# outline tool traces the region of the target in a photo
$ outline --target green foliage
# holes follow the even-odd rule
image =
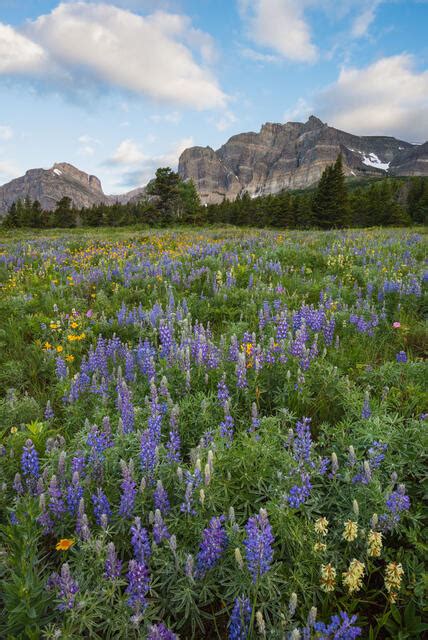
[[[317,607],[319,620],[326,622],[340,611],[357,615],[363,638],[416,640],[424,636],[425,561],[428,545],[425,523],[426,432],[426,291],[424,283],[425,234],[406,229],[281,231],[284,224],[310,224],[312,210],[309,196],[284,195],[257,200],[246,197],[218,206],[226,217],[235,206],[244,226],[265,202],[281,221],[280,229],[251,231],[234,228],[144,231],[125,228],[33,232],[4,230],[0,330],[0,637],[8,640],[92,638],[114,640],[146,638],[150,625],[162,621],[182,638],[226,638],[234,599],[245,594],[254,606],[248,640],[257,638],[256,610],[262,613],[268,638],[282,640],[296,628],[304,628],[311,607]],[[148,532],[151,547],[149,592],[143,616],[136,625],[128,601],[128,568],[134,553],[130,529],[136,514]],[[265,508],[275,538],[271,568],[253,583],[245,554],[246,522]],[[89,529],[87,540],[76,529],[76,514],[66,510],[56,517],[51,504],[51,476],[57,476],[64,501],[71,483],[73,458],[83,454],[87,463],[80,477]],[[223,515],[228,544],[220,559],[202,578],[185,570],[190,555],[196,563],[203,534],[212,517]],[[310,495],[296,509],[287,501],[301,474],[293,442],[296,420],[311,417]],[[369,556],[367,535],[386,508],[386,499],[402,482],[411,505],[392,529],[383,531],[381,555]],[[162,420],[154,477],[141,467],[141,438],[151,418],[155,384]],[[70,389],[94,356],[99,337],[121,344],[101,374],[90,372],[88,384],[74,400]],[[172,508],[163,517],[174,540],[153,541],[156,481],[161,480]],[[135,511],[130,518],[119,516],[122,487],[122,461],[134,461]],[[59,590],[48,588],[65,561],[78,586],[75,601],[63,611]],[[88,461],[93,450],[87,437],[109,417],[112,446],[106,447],[100,464]],[[28,488],[21,455],[30,438],[40,459],[40,486]],[[135,414],[134,431],[123,433],[117,390],[125,377]],[[349,594],[342,579],[354,557],[365,564],[362,589]],[[385,587],[386,566],[398,562],[404,571],[396,602],[391,602]],[[101,487],[110,502],[113,515],[105,528],[96,521],[92,497]],[[197,202],[192,184],[178,183],[182,220],[192,216]],[[219,400],[217,387],[224,376],[229,392],[227,411],[233,419],[233,442],[221,435],[226,410]],[[107,544],[113,543],[123,566],[119,578],[106,580]],[[151,345],[155,375],[152,382],[140,366],[136,352],[146,341]],[[181,438],[181,460],[170,463],[167,446],[174,418]],[[370,460],[377,441],[386,447],[378,466],[373,464],[368,482],[354,479]],[[334,592],[324,592],[320,582],[322,566],[330,563],[337,569]],[[296,327],[303,315],[308,336],[303,352],[295,356]],[[239,387],[233,346],[244,355],[246,386]],[[192,511],[184,508],[187,483],[201,472],[201,482],[191,491]],[[168,325],[173,333],[174,349],[164,352],[161,329]],[[309,327],[318,312],[327,321],[334,320],[334,336],[328,341],[325,322]],[[343,536],[345,521],[358,523],[358,536],[348,543]],[[393,197],[395,186],[378,183],[368,189]],[[43,533],[40,520],[45,508],[52,517],[52,529]],[[329,521],[325,537],[314,529],[320,516]],[[74,540],[68,551],[55,550],[60,537]],[[277,335],[281,313],[288,319],[285,334]],[[289,614],[290,594],[297,594],[297,613]],[[415,181],[410,189],[415,203],[423,191]],[[125,353],[132,354],[135,372],[128,371]],[[362,418],[365,397],[369,397],[370,415]],[[58,357],[68,370],[57,376]],[[408,362],[398,362],[396,356],[404,350]],[[44,415],[48,399],[55,415]],[[211,215],[213,208],[205,207],[197,215]],[[153,195],[152,215],[160,215]],[[22,493],[14,476],[21,473]]]

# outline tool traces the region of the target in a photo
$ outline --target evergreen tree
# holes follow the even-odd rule
[[[63,228],[67,228],[75,226],[76,220],[75,212],[72,207],[72,201],[70,197],[64,196],[57,203],[52,216],[52,221],[54,226]]]
[[[160,222],[165,225],[172,223],[174,220],[177,212],[179,201],[179,187],[180,179],[177,173],[172,171],[169,167],[157,169],[155,179],[150,182],[147,186],[147,194],[156,196],[157,200],[155,205],[159,212],[160,216]]]
[[[312,209],[315,223],[321,228],[337,228],[345,226],[349,224],[349,206],[348,195],[343,168],[342,157],[340,153],[334,165],[329,165],[324,171],[318,184],[316,192],[314,196]]]

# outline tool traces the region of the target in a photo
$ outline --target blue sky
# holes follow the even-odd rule
[[[189,145],[218,147],[232,135],[244,131],[258,131],[264,122],[305,121],[311,112],[336,127],[362,135],[384,134],[419,143],[428,139],[428,2],[424,0],[151,0],[57,1],[49,0],[0,0],[0,185],[34,167],[50,167],[55,162],[67,161],[101,178],[106,193],[118,193],[146,183],[158,166],[175,166],[180,152]]]

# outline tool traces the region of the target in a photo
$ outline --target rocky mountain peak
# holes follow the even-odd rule
[[[325,168],[336,160],[340,152],[343,156],[345,174],[351,177],[364,177],[389,175],[428,175],[428,151],[423,145],[417,146],[389,136],[358,136],[333,128],[312,114],[305,123],[289,122],[284,124],[268,122],[262,125],[259,133],[250,132],[234,135],[216,151],[210,148],[194,147],[185,150],[180,158],[178,172],[183,179],[193,179],[203,203],[221,202],[224,198],[235,199],[239,194],[247,193],[253,197],[278,192],[285,189],[297,189],[306,188],[316,184]]]

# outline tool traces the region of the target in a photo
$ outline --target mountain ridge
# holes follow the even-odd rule
[[[216,151],[210,147],[190,147],[180,155],[178,170],[181,178],[193,180],[203,203],[217,203],[227,198],[232,200],[246,192],[253,197],[277,193],[285,189],[307,188],[317,183],[327,165],[332,164],[341,152],[343,157],[345,175],[359,177],[397,175],[428,175],[428,144],[417,145],[389,136],[358,136],[331,127],[314,116],[310,116],[306,123],[290,122],[284,124],[268,122],[262,125],[259,132],[249,132],[234,135]]]
[[[193,180],[203,204],[220,202],[226,198],[233,200],[246,192],[253,197],[277,193],[285,189],[302,189],[316,185],[326,166],[334,162],[338,154],[342,152],[345,175],[352,177],[364,177],[428,175],[428,142],[418,145],[397,139],[392,136],[358,136],[331,127],[315,116],[310,116],[306,123],[296,122],[281,123],[267,122],[262,125],[259,132],[246,132],[233,135],[217,151],[210,147],[195,146],[184,150],[179,159],[178,172],[183,180]],[[63,196],[70,197],[75,207],[83,208],[98,204],[123,204],[145,198],[145,186],[137,187],[126,193],[118,195],[108,195],[104,193],[99,179],[94,175],[86,173],[66,162],[56,163],[49,169],[30,169],[22,176],[14,179],[0,187],[0,213],[6,213],[12,203],[19,199],[39,200],[43,209],[51,211]]]

